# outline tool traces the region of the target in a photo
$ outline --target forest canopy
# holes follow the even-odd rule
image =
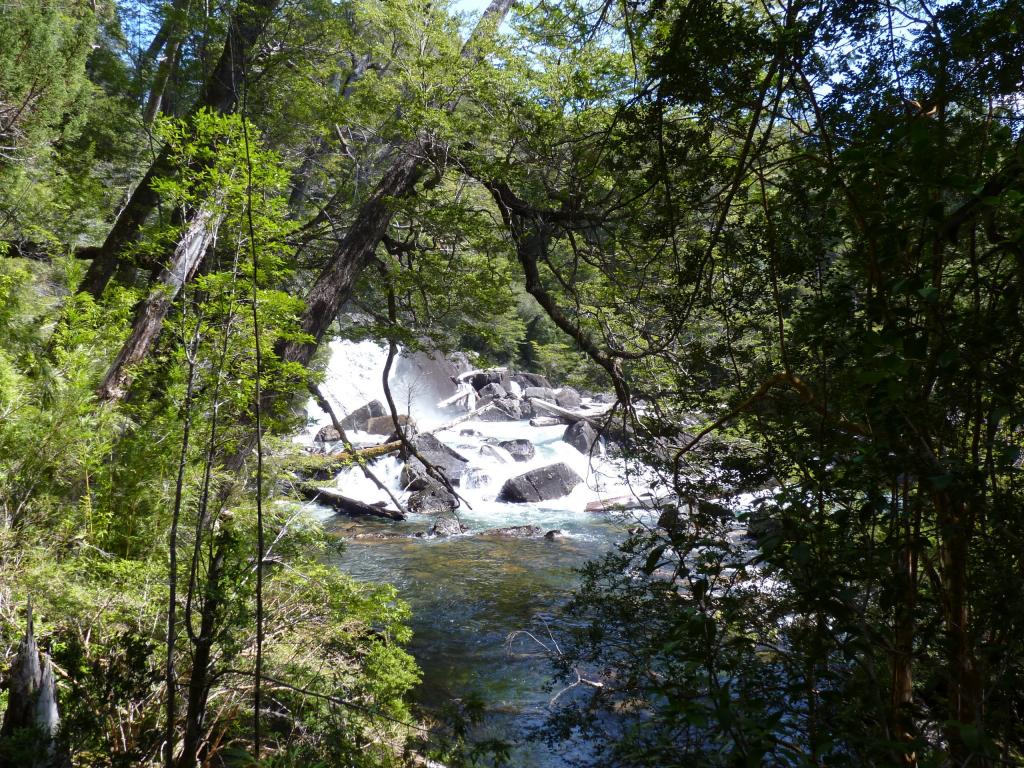
[[[494,0],[480,14],[402,0],[249,0],[245,2],[9,0],[0,5],[0,647],[4,679],[0,765],[314,765],[493,764],[503,750],[469,743],[463,725],[427,723],[409,702],[420,673],[408,651],[408,609],[391,586],[359,583],[324,564],[333,541],[285,502],[298,498],[289,462],[301,404],[320,380],[329,339],[371,339],[402,348],[469,352],[482,364],[508,365],[615,394],[613,430],[627,459],[654,469],[675,498],[656,526],[636,527],[615,553],[588,566],[569,610],[576,631],[557,663],[569,682],[583,674],[604,684],[552,712],[547,738],[590,743],[588,764],[607,766],[1024,765],[1024,363],[1024,9],[1012,0],[756,0]],[[43,649],[60,728],[17,720],[16,669],[30,638]],[[730,538],[730,508],[738,508],[754,543]]]

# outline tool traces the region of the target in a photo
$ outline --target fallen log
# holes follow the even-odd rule
[[[607,410],[594,415],[585,414],[570,410],[539,398],[528,398],[533,406],[571,423],[575,423],[581,421],[585,421],[600,431],[606,427],[606,420],[602,418],[607,412]]]
[[[587,503],[585,507],[586,512],[624,511],[630,509],[638,508],[643,506],[643,502],[639,499],[633,496],[619,496],[619,497],[597,500]]]
[[[354,516],[375,516],[397,521],[405,519],[405,515],[398,511],[372,505],[347,497],[335,489],[327,488],[322,488],[312,484],[301,484],[299,489],[303,496],[309,500],[332,508],[338,512]]]

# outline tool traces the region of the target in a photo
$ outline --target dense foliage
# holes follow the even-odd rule
[[[392,0],[115,3],[13,1],[0,12],[0,647],[12,659],[32,600],[38,635],[57,667],[61,747],[76,765],[237,763],[254,750],[269,765],[382,765],[412,760],[413,742],[453,763],[477,758],[449,737],[425,746],[405,699],[416,680],[403,607],[390,587],[358,585],[320,563],[329,543],[291,499],[281,463],[296,401],[316,377],[318,344],[333,334],[466,351],[582,385],[613,387],[627,459],[656,467],[668,491],[658,526],[637,528],[618,553],[590,567],[571,610],[580,630],[557,661],[574,689],[551,719],[549,738],[587,740],[598,765],[992,765],[1024,762],[1024,541],[1021,525],[1024,215],[1024,16],[1010,0],[807,2],[588,2],[493,3],[476,28],[444,7]],[[39,734],[21,734],[0,746],[0,763],[24,761]]]

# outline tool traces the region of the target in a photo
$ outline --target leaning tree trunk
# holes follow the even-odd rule
[[[422,158],[431,141],[429,137],[421,135],[404,146],[367,199],[360,207],[353,223],[334,252],[328,265],[322,272],[306,297],[306,308],[301,319],[302,330],[314,339],[309,343],[289,342],[278,351],[285,361],[307,364],[340,309],[350,297],[356,281],[386,233],[394,214],[388,198],[402,198],[411,194],[426,165]],[[513,5],[515,0],[492,0],[462,49],[463,58],[476,58],[477,44],[482,37],[496,30]],[[448,111],[455,111],[457,100],[444,105]]]
[[[215,240],[223,216],[211,207],[204,206],[198,210],[189,223],[174,252],[170,265],[163,270],[150,293],[137,309],[132,331],[114,360],[97,392],[98,397],[103,400],[119,400],[124,396],[130,383],[131,367],[143,360],[161,332],[164,321],[174,301],[180,293],[185,283],[191,279],[207,251]]]
[[[238,104],[252,50],[280,0],[252,0],[239,5],[229,24],[228,34],[223,53],[206,83],[201,96],[192,109],[193,114],[202,109],[223,113],[232,113]],[[118,215],[103,244],[95,250],[92,262],[77,290],[97,296],[101,294],[118,267],[121,254],[127,245],[136,239],[147,217],[157,206],[159,198],[152,185],[155,179],[174,173],[169,150],[164,148],[148,169],[146,174],[133,191],[127,203]]]

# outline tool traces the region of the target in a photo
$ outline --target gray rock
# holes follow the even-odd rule
[[[501,386],[505,392],[509,391],[510,380],[507,372],[503,371],[485,371],[474,374],[469,378],[469,382],[478,393],[485,387],[490,384],[497,384]]]
[[[395,429],[395,423],[393,418],[389,415],[383,415],[369,418],[363,428],[366,431],[372,434],[387,435],[391,434]],[[406,415],[398,414],[398,424],[401,426],[415,426],[415,420]]]
[[[531,387],[536,387],[551,388],[551,384],[547,378],[540,374],[526,373],[517,373],[511,376],[511,380],[524,389]]]
[[[562,462],[533,470],[522,475],[507,480],[497,497],[497,501],[517,503],[537,502],[561,497],[569,494],[582,480],[570,467]]]
[[[482,536],[504,538],[536,538],[540,537],[542,533],[542,529],[534,525],[523,525],[484,530],[477,535]]]
[[[568,409],[574,409],[580,406],[582,399],[578,391],[571,387],[563,387],[556,392],[556,404],[561,407]]]
[[[562,440],[572,446],[585,455],[590,455],[593,447],[598,438],[598,434],[594,427],[584,421],[580,421],[568,426],[562,436]]]
[[[475,417],[482,421],[493,422],[518,421],[521,417],[522,413],[518,402],[512,397],[492,401]]]
[[[552,541],[565,538],[564,531],[557,529],[547,531],[544,535],[544,538],[547,540]]]
[[[341,439],[340,433],[332,426],[324,426],[319,430],[314,438],[314,443],[326,443],[335,442]]]
[[[405,504],[410,512],[420,514],[430,514],[434,515],[448,513],[454,510],[456,506],[456,498],[445,489],[432,486],[413,493]]]
[[[341,425],[344,430],[355,430],[366,431],[367,423],[371,418],[381,417],[385,416],[386,410],[381,402],[374,400],[353,411],[341,421]]]
[[[535,456],[535,448],[531,441],[527,439],[514,439],[500,442],[499,446],[505,449],[511,454],[515,461],[520,462],[528,461]]]
[[[489,383],[480,389],[477,393],[480,400],[495,399],[504,398],[509,394],[501,384],[497,383]]]
[[[427,461],[441,470],[447,479],[453,486],[459,484],[461,476],[466,467],[468,462],[453,451],[439,451],[419,450],[420,455]],[[407,461],[401,472],[400,480],[402,487],[411,490],[422,490],[438,486],[440,482],[428,474],[426,469],[420,461],[414,457]]]
[[[469,530],[458,521],[454,516],[446,515],[437,518],[437,519],[432,527],[428,530],[428,535],[433,536],[445,537],[458,535]]]
[[[523,398],[536,398],[548,401],[555,404],[557,397],[555,390],[543,387],[530,387],[525,389],[522,394]]]
[[[430,406],[455,394],[456,390],[455,377],[471,368],[464,354],[458,353],[446,356],[438,351],[419,351],[414,353],[405,352],[397,358],[392,376],[391,387],[397,402],[411,402],[418,406]]]

